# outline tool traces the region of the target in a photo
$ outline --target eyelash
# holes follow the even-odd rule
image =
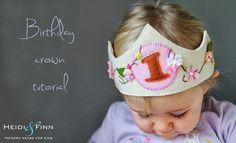
[[[170,115],[176,118],[183,118],[187,112],[186,110],[185,112],[179,115],[171,114],[170,112]],[[140,117],[144,119],[148,119],[151,115],[141,115],[139,114]]]
[[[186,110],[185,112],[179,115],[171,114],[170,115],[176,118],[183,118],[187,112]]]
[[[144,118],[142,119],[147,119],[152,115],[140,115],[139,113],[139,117]]]

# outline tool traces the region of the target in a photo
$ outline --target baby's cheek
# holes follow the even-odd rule
[[[138,116],[134,116],[134,121],[138,128],[142,130],[143,132],[148,133],[153,133],[153,122],[149,119],[144,119]]]
[[[138,120],[136,124],[137,124],[137,125],[143,132],[148,133],[153,133],[153,123],[147,119],[140,119],[142,120]]]
[[[180,120],[177,120],[176,123],[176,129],[177,131],[182,133],[185,134],[186,134],[192,131],[196,126],[199,120],[199,113],[194,113],[196,114],[190,114],[184,118]]]

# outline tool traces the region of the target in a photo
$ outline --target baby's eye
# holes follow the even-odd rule
[[[147,119],[152,115],[146,115],[138,114],[141,118]]]
[[[176,118],[183,118],[184,116],[187,112],[186,110],[185,112],[181,113],[176,114],[178,113],[170,113],[170,115]]]

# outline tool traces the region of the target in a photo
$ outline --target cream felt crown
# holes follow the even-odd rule
[[[199,84],[210,77],[213,73],[214,69],[214,60],[212,50],[212,43],[206,31],[204,31],[202,41],[199,47],[194,50],[187,49],[180,46],[172,42],[163,36],[149,24],[146,24],[137,39],[133,43],[129,44],[128,50],[119,57],[115,57],[112,45],[108,40],[109,69],[108,70],[110,78],[114,80],[116,86],[121,93],[126,95],[139,96],[163,96],[180,92],[186,90],[195,86]]]

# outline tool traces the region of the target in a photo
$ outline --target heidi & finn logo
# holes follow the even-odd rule
[[[3,130],[5,131],[9,130],[7,131],[17,131],[21,130],[25,132],[25,136],[23,137],[16,136],[10,137],[4,137],[4,139],[11,140],[30,139],[30,140],[34,139],[39,140],[44,139],[48,140],[52,140],[52,137],[45,137],[39,136],[35,136],[36,131],[39,130],[53,130],[54,128],[54,126],[52,125],[48,125],[44,124],[43,125],[41,121],[30,121],[30,122],[24,125],[18,124],[15,125],[11,124],[3,124]]]

